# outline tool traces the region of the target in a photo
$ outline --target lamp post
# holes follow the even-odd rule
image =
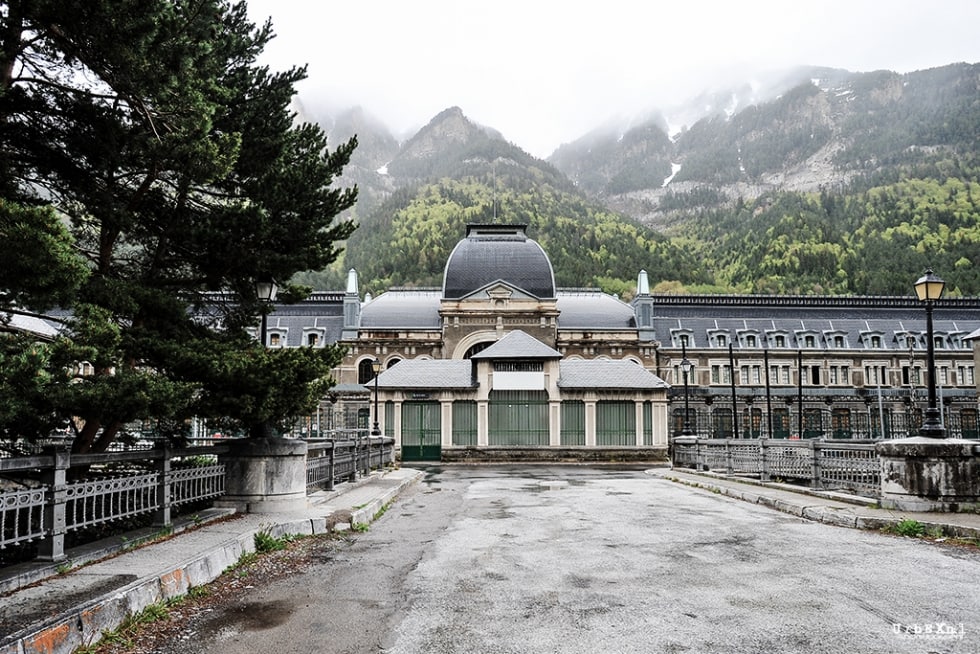
[[[684,412],[681,436],[689,436],[694,435],[689,424],[689,376],[693,369],[693,364],[686,356],[686,346],[682,341],[682,359],[680,365],[683,373],[684,391]]]
[[[374,416],[373,427],[371,433],[372,437],[381,437],[381,431],[379,425],[379,410],[378,381],[379,375],[382,369],[382,362],[376,357],[371,364],[374,375]],[[379,443],[379,450],[380,454],[379,461],[379,469],[384,467],[384,456],[383,439]]]
[[[271,277],[256,279],[255,286],[256,296],[260,303],[264,305],[261,314],[260,339],[263,348],[268,348],[267,331],[267,322],[268,306],[276,300],[278,289],[277,283]],[[265,420],[259,425],[261,437],[269,438],[275,435],[272,425],[268,420]]]
[[[926,313],[927,358],[928,378],[928,404],[920,430],[920,436],[931,438],[942,439],[946,437],[945,431],[937,405],[937,399],[935,375],[935,359],[933,329],[933,304],[941,297],[945,285],[944,281],[933,273],[932,269],[927,269],[924,275],[915,282],[914,286],[918,299],[925,303]]]

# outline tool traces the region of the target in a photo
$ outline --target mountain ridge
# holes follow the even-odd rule
[[[667,289],[743,292],[870,292],[882,282],[855,286],[855,280],[868,278],[853,259],[863,246],[852,239],[868,218],[858,209],[861,195],[883,183],[890,189],[904,180],[931,179],[940,187],[948,176],[965,182],[968,212],[974,212],[972,192],[980,150],[980,65],[962,63],[903,74],[886,71],[859,73],[820,67],[801,67],[758,83],[705,92],[691,106],[653,111],[618,124],[608,123],[559,148],[545,161],[503,139],[499,131],[471,122],[459,107],[448,107],[407,140],[399,142],[384,125],[361,110],[336,116],[327,128],[334,143],[357,133],[359,146],[339,183],[357,183],[361,197],[353,215],[370,237],[353,236],[342,266],[362,268],[370,253],[414,243],[440,253],[463,233],[460,220],[524,220],[540,231],[542,241],[563,241],[558,260],[569,254],[570,265],[582,278],[572,285],[598,285],[625,292],[642,264],[643,248],[615,255],[596,253],[604,244],[595,234],[619,222],[609,242],[621,242],[621,232],[634,233],[654,259],[669,266],[656,272]],[[817,204],[799,213],[795,220],[826,221],[829,214],[840,214],[817,242],[805,244],[807,251],[833,251],[839,262],[820,254],[811,259],[835,268],[822,274],[793,270],[793,247],[760,251],[781,219],[773,207],[813,203]],[[405,270],[377,270],[375,292],[387,285],[430,284],[437,281],[434,269],[414,277],[411,261]],[[773,279],[752,280],[744,258],[751,249],[759,264],[778,258]],[[439,244],[421,233],[431,229],[421,209],[443,221]],[[579,247],[552,233],[559,230],[590,235]],[[960,226],[959,238],[973,230],[977,215],[969,213],[973,221]],[[938,254],[949,258],[960,247],[955,243]],[[959,274],[967,267],[959,256],[951,260]],[[679,127],[684,110],[696,122]],[[980,293],[979,285],[961,284],[967,292]],[[731,233],[719,234],[718,224],[725,224]]]

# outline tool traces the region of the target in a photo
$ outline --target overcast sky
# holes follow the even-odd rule
[[[487,2],[453,0],[248,0],[250,14],[257,23],[271,17],[278,37],[267,48],[264,61],[277,70],[293,64],[309,64],[309,79],[300,86],[300,97],[307,105],[361,106],[399,133],[422,126],[441,110],[456,105],[473,121],[501,130],[507,140],[542,158],[614,116],[629,115],[688,97],[711,86],[745,81],[747,72],[808,64],[862,71],[885,69],[906,72],[962,61],[980,63],[980,2],[974,0],[678,0],[668,3],[657,0],[494,0]]]

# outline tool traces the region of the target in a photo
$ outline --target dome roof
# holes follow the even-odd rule
[[[457,299],[465,297],[495,281],[501,280],[539,299],[556,297],[553,271],[549,258],[538,243],[525,235],[526,225],[493,225],[468,225],[466,237],[457,244],[447,262],[444,275],[443,299]]]

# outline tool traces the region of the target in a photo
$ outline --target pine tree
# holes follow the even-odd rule
[[[329,382],[328,371],[341,355],[335,348],[289,352],[265,352],[246,332],[263,308],[255,297],[254,281],[267,277],[288,281],[296,271],[324,268],[338,256],[337,242],[351,235],[353,224],[335,218],[355,203],[356,189],[331,188],[357,144],[354,138],[331,151],[319,126],[295,124],[290,106],[295,84],[306,76],[302,66],[274,74],[256,60],[272,36],[271,23],[256,26],[247,20],[245,4],[218,0],[10,0],[0,5],[0,198],[13,207],[52,207],[72,232],[74,253],[90,273],[74,291],[57,298],[74,309],[73,339],[53,346],[49,366],[68,366],[80,356],[93,363],[96,374],[59,388],[60,412],[77,418],[76,451],[104,450],[127,421],[151,417],[176,426],[192,414],[220,416],[246,425],[297,416]],[[236,400],[240,381],[229,379],[228,370],[264,381]],[[48,266],[49,253],[38,252],[37,268]],[[4,280],[10,288],[23,287],[24,279]],[[286,288],[286,295],[296,297],[302,289]]]

